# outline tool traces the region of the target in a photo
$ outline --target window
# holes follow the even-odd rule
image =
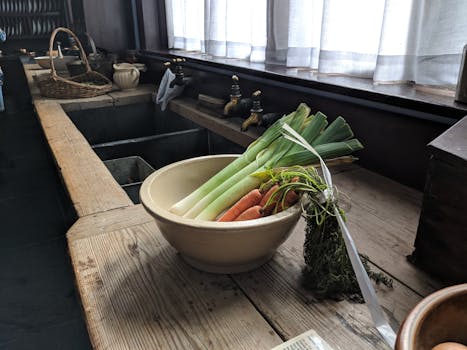
[[[420,84],[450,86],[456,85],[462,50],[467,41],[467,2],[462,0],[247,0],[166,0],[169,47],[191,51],[199,51],[215,56],[281,64],[291,67],[305,67],[326,74],[341,74],[369,78],[377,82],[403,82],[414,81]]]

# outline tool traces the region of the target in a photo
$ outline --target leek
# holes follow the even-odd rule
[[[266,130],[262,136],[249,145],[246,151],[238,158],[224,168],[196,190],[189,195],[173,205],[169,210],[174,213],[181,216],[185,215],[189,210],[195,206],[198,201],[209,193],[221,183],[228,179],[234,174],[240,171],[251,163],[257,157],[260,152],[265,150],[272,142],[281,136],[282,128],[283,123],[289,123],[295,118],[295,111],[278,120],[270,127]]]
[[[213,220],[225,209],[239,199],[250,190],[255,188],[256,181],[246,181],[246,184],[242,185],[246,177],[264,167],[271,167],[288,152],[294,145],[294,143],[284,138],[279,138],[274,146],[269,148],[257,161],[252,163],[240,171],[232,175],[232,177],[221,183],[209,193],[202,198],[186,213],[184,217],[208,220]],[[293,119],[291,119],[289,125],[296,131],[300,130],[310,111],[309,107],[305,104],[300,104]]]
[[[239,171],[233,174],[228,178],[224,181],[220,182],[220,185],[214,188],[208,193],[200,198],[198,198],[196,203],[188,210],[184,216],[186,218],[195,218],[199,214],[215,199],[219,197],[224,193],[226,188],[230,188],[242,179],[254,172],[263,165],[273,156],[274,152],[277,148],[276,144],[277,144],[278,139],[273,144],[260,155],[257,160],[254,161]]]
[[[213,220],[222,212],[251,190],[260,186],[261,182],[261,176],[254,176],[277,167],[288,167],[298,165],[309,165],[317,162],[318,158],[300,146],[281,136],[284,122],[300,134],[308,143],[312,144],[321,157],[327,159],[341,157],[363,148],[360,142],[352,138],[354,134],[344,118],[338,117],[327,127],[327,117],[319,111],[314,115],[310,115],[310,109],[307,105],[302,103],[298,107],[296,111],[281,118],[275,123],[259,138],[248,147],[245,153],[214,176],[194,192],[171,207],[170,211],[187,218],[194,218],[202,220]]]
[[[309,142],[312,146],[334,142],[343,141],[351,138],[355,136],[354,135],[350,127],[346,122],[345,119],[339,116],[325,129],[323,133],[316,138],[313,142]]]
[[[350,154],[356,151],[363,149],[363,145],[356,139],[346,141],[329,143],[315,146],[314,148],[323,159],[328,159],[335,158]],[[295,165],[304,165],[313,164],[318,162],[318,158],[313,154],[307,150],[301,150],[296,152],[285,155],[276,165],[278,167],[285,167]]]

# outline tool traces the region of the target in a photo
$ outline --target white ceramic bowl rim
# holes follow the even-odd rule
[[[150,193],[150,189],[152,184],[159,175],[183,164],[191,162],[194,160],[200,160],[212,158],[226,158],[237,157],[240,155],[227,154],[222,155],[214,155],[192,158],[176,162],[159,169],[146,178],[141,187],[140,194],[141,202],[145,208],[159,219],[165,221],[172,222],[189,227],[206,228],[211,228],[215,229],[224,228],[235,228],[260,227],[264,225],[268,225],[282,221],[284,217],[292,216],[302,209],[300,202],[282,212],[262,218],[251,220],[231,222],[223,222],[199,220],[184,218],[169,211],[161,207],[154,202]],[[224,234],[229,234],[228,230],[220,232]]]

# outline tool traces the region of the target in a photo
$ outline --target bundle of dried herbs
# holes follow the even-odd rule
[[[363,300],[357,280],[347,252],[343,237],[335,216],[330,209],[332,204],[331,202],[326,202],[323,206],[311,202],[304,206],[304,216],[307,222],[304,249],[304,257],[306,265],[303,270],[303,276],[302,281],[304,286],[308,289],[312,290],[317,297],[322,298],[340,299],[344,298],[359,302],[363,302]],[[374,280],[377,285],[381,283],[392,288],[392,280],[381,273],[372,271],[365,256],[361,256],[363,264],[370,278]],[[342,209],[340,214],[344,215]]]
[[[312,291],[319,298],[341,299],[345,298],[354,301],[363,302],[359,286],[333,209],[334,205],[338,205],[336,198],[334,203],[324,195],[327,188],[325,183],[318,173],[315,167],[310,166],[306,167],[295,166],[290,167],[271,169],[253,174],[267,184],[267,181],[280,184],[278,191],[282,193],[284,198],[288,191],[294,191],[303,195],[302,206],[302,211],[307,223],[304,247],[304,257],[306,265],[303,270],[303,285]],[[363,264],[370,278],[377,283],[392,287],[392,280],[381,273],[372,271],[365,256],[361,256]],[[347,162],[348,158],[340,159],[332,161],[335,163]],[[344,212],[339,210],[343,218],[345,219]]]

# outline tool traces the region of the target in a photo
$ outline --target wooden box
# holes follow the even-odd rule
[[[419,266],[446,282],[453,283],[467,282],[467,117],[465,117],[429,144],[430,157],[421,214],[415,244],[415,251],[412,256],[413,261]]]

